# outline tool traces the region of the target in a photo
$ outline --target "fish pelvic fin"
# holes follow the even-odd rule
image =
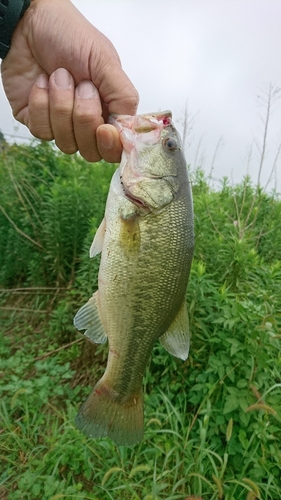
[[[102,252],[102,251],[106,229],[106,225],[105,218],[104,218],[101,223],[98,229],[97,230],[90,248],[90,258],[94,257],[100,253]]]
[[[114,390],[110,390],[102,378],[94,387],[93,391],[80,409],[75,421],[77,428],[87,436],[93,438],[108,437],[114,441],[117,445],[128,446],[133,446],[142,440],[143,436],[143,394],[141,389],[139,393],[130,397],[125,401],[121,403]]]
[[[93,294],[93,295],[84,306],[82,306],[75,316],[73,321],[75,327],[79,330],[85,329],[84,335],[88,338],[95,343],[105,343],[107,339],[107,336],[104,330],[99,309],[98,291]]]
[[[171,354],[178,358],[185,360],[187,359],[189,353],[190,339],[189,322],[188,317],[187,306],[185,298],[178,313],[166,332],[159,339],[164,348]]]

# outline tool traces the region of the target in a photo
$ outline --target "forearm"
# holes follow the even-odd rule
[[[30,4],[30,0],[0,0],[0,58],[4,58],[7,54],[9,50],[13,33],[19,21]]]

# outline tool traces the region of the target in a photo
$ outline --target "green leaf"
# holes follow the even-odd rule
[[[227,396],[224,406],[223,410],[223,414],[226,414],[231,412],[235,410],[239,407],[239,399],[234,396],[230,396]]]

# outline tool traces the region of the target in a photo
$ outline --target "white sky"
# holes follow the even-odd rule
[[[261,117],[265,117],[265,108],[259,105],[257,95],[263,95],[262,89],[267,90],[270,84],[281,88],[281,0],[172,0],[72,0],[77,8],[101,31],[113,42],[120,56],[124,69],[138,90],[141,98],[139,112],[143,112],[171,109],[176,124],[180,130],[180,123],[186,103],[191,117],[195,117],[186,152],[187,160],[193,167],[197,153],[197,164],[202,162],[207,174],[211,168],[215,151],[221,138],[220,146],[215,157],[213,175],[216,179],[226,175],[236,183],[247,173],[247,156],[254,139],[262,146],[262,124]],[[268,150],[262,178],[266,184],[281,137],[281,107],[277,101],[269,125]],[[13,120],[2,88],[0,88],[0,130],[4,133],[28,136],[26,129]],[[256,181],[258,168],[258,151],[254,148],[249,172]],[[278,190],[281,191],[281,158],[277,166]]]

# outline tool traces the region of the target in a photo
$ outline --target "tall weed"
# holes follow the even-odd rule
[[[72,315],[97,287],[98,259],[89,259],[88,250],[102,217],[109,183],[114,167],[104,163],[89,165],[77,156],[68,159],[44,143],[31,146],[10,146],[1,153],[0,164],[0,256],[0,279],[3,297],[9,297],[8,301],[1,300],[0,349],[1,402],[0,415],[0,495],[7,499],[54,500],[58,498],[168,500],[191,498],[238,500],[252,499],[275,500],[281,497],[281,457],[280,453],[281,425],[281,335],[281,253],[280,200],[276,193],[269,194],[253,186],[248,178],[234,188],[224,179],[219,190],[212,190],[200,169],[192,173],[195,212],[196,248],[187,294],[192,339],[189,359],[185,363],[172,357],[157,342],[145,378],[145,437],[142,443],[132,448],[117,447],[108,439],[88,440],[75,429],[73,423],[77,408],[90,390],[85,381],[93,383],[101,376],[105,365],[106,347],[91,349],[85,341],[72,343],[75,331],[72,325]],[[16,288],[10,296],[7,287]]]
[[[69,159],[54,150],[51,145],[41,143],[34,146],[11,146],[2,152],[0,158],[0,183],[1,187],[0,202],[1,259],[0,268],[0,283],[7,287],[22,283],[36,286],[43,285],[67,286],[73,283],[79,264],[84,241],[90,229],[91,218],[95,217],[99,224],[102,217],[110,179],[114,170],[114,166],[101,163],[90,165],[77,156]]]

